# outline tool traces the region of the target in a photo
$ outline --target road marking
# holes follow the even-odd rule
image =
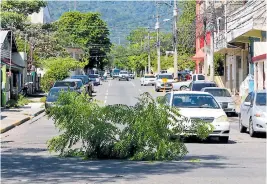
[[[104,104],[106,104],[106,100],[105,99]]]
[[[131,82],[133,86],[134,88],[135,86],[136,85],[132,82]]]
[[[139,92],[142,93],[141,89],[139,89]]]
[[[105,96],[105,101],[107,98],[107,96]]]

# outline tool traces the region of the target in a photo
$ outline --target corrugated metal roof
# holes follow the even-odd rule
[[[2,44],[7,36],[7,35],[9,31],[4,30],[6,31],[0,30],[0,43]]]

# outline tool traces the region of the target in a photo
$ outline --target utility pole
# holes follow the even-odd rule
[[[150,30],[148,27],[148,69],[150,75],[151,73],[151,62],[150,49]]]
[[[12,29],[10,29],[11,38],[10,45],[11,49],[10,47],[10,63],[9,74],[10,78],[12,73],[11,72],[12,58],[12,46],[13,48],[12,44],[13,40],[12,42],[13,38],[13,36]],[[12,27],[13,27],[13,26],[12,25]]]
[[[178,61],[177,63],[178,58],[176,57],[178,57],[177,44],[177,22],[178,12],[176,2],[176,0],[174,0],[173,18],[173,29],[174,45],[174,78],[178,78],[178,72],[177,74],[178,68],[177,70]]]
[[[160,46],[159,31],[159,27],[160,29],[159,23],[159,19],[158,10],[157,12],[157,16],[156,14],[157,20],[155,28],[157,31],[157,46],[156,44],[157,48],[157,62],[158,68],[158,72],[159,74],[161,69],[160,62]]]
[[[210,36],[211,34],[210,43],[210,56],[211,60],[210,67],[210,73],[211,81],[214,81],[214,16],[215,18],[214,13],[214,0],[212,0],[211,3],[212,3],[211,8],[212,8],[211,23],[211,32]]]

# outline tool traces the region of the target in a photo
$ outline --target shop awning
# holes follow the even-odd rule
[[[267,54],[263,54],[261,55],[257,55],[259,56],[252,57],[252,61],[255,62],[261,61],[262,60],[266,60],[266,58]]]
[[[192,57],[193,60],[196,60],[203,61],[205,56],[204,52],[200,49],[199,49],[195,55],[195,56]]]
[[[6,58],[1,58],[1,65],[5,65],[10,66],[10,60]],[[22,69],[26,67],[15,64],[11,59],[11,68],[18,69]]]

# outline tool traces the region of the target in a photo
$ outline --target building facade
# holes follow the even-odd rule
[[[266,41],[266,19],[266,1],[262,0],[251,0],[247,1],[240,2],[226,1],[221,3],[224,8],[224,16],[216,16],[217,24],[217,28],[214,34],[214,52],[220,53],[224,55],[224,70],[223,83],[224,87],[228,88],[233,94],[240,92],[240,87],[242,83],[249,74],[252,78],[249,82],[249,87],[248,91],[254,90],[254,64],[252,60],[254,56],[254,43],[259,42]],[[224,20],[225,23],[220,25],[220,20]],[[230,3],[235,3],[234,6]]]
[[[8,30],[1,30],[0,32],[1,54],[1,106],[5,106],[7,101],[10,99],[15,99],[22,88],[25,82],[26,78],[26,65],[27,67],[25,60],[26,54],[22,52],[18,52],[17,46],[16,43],[14,35],[13,37],[13,32]]]

